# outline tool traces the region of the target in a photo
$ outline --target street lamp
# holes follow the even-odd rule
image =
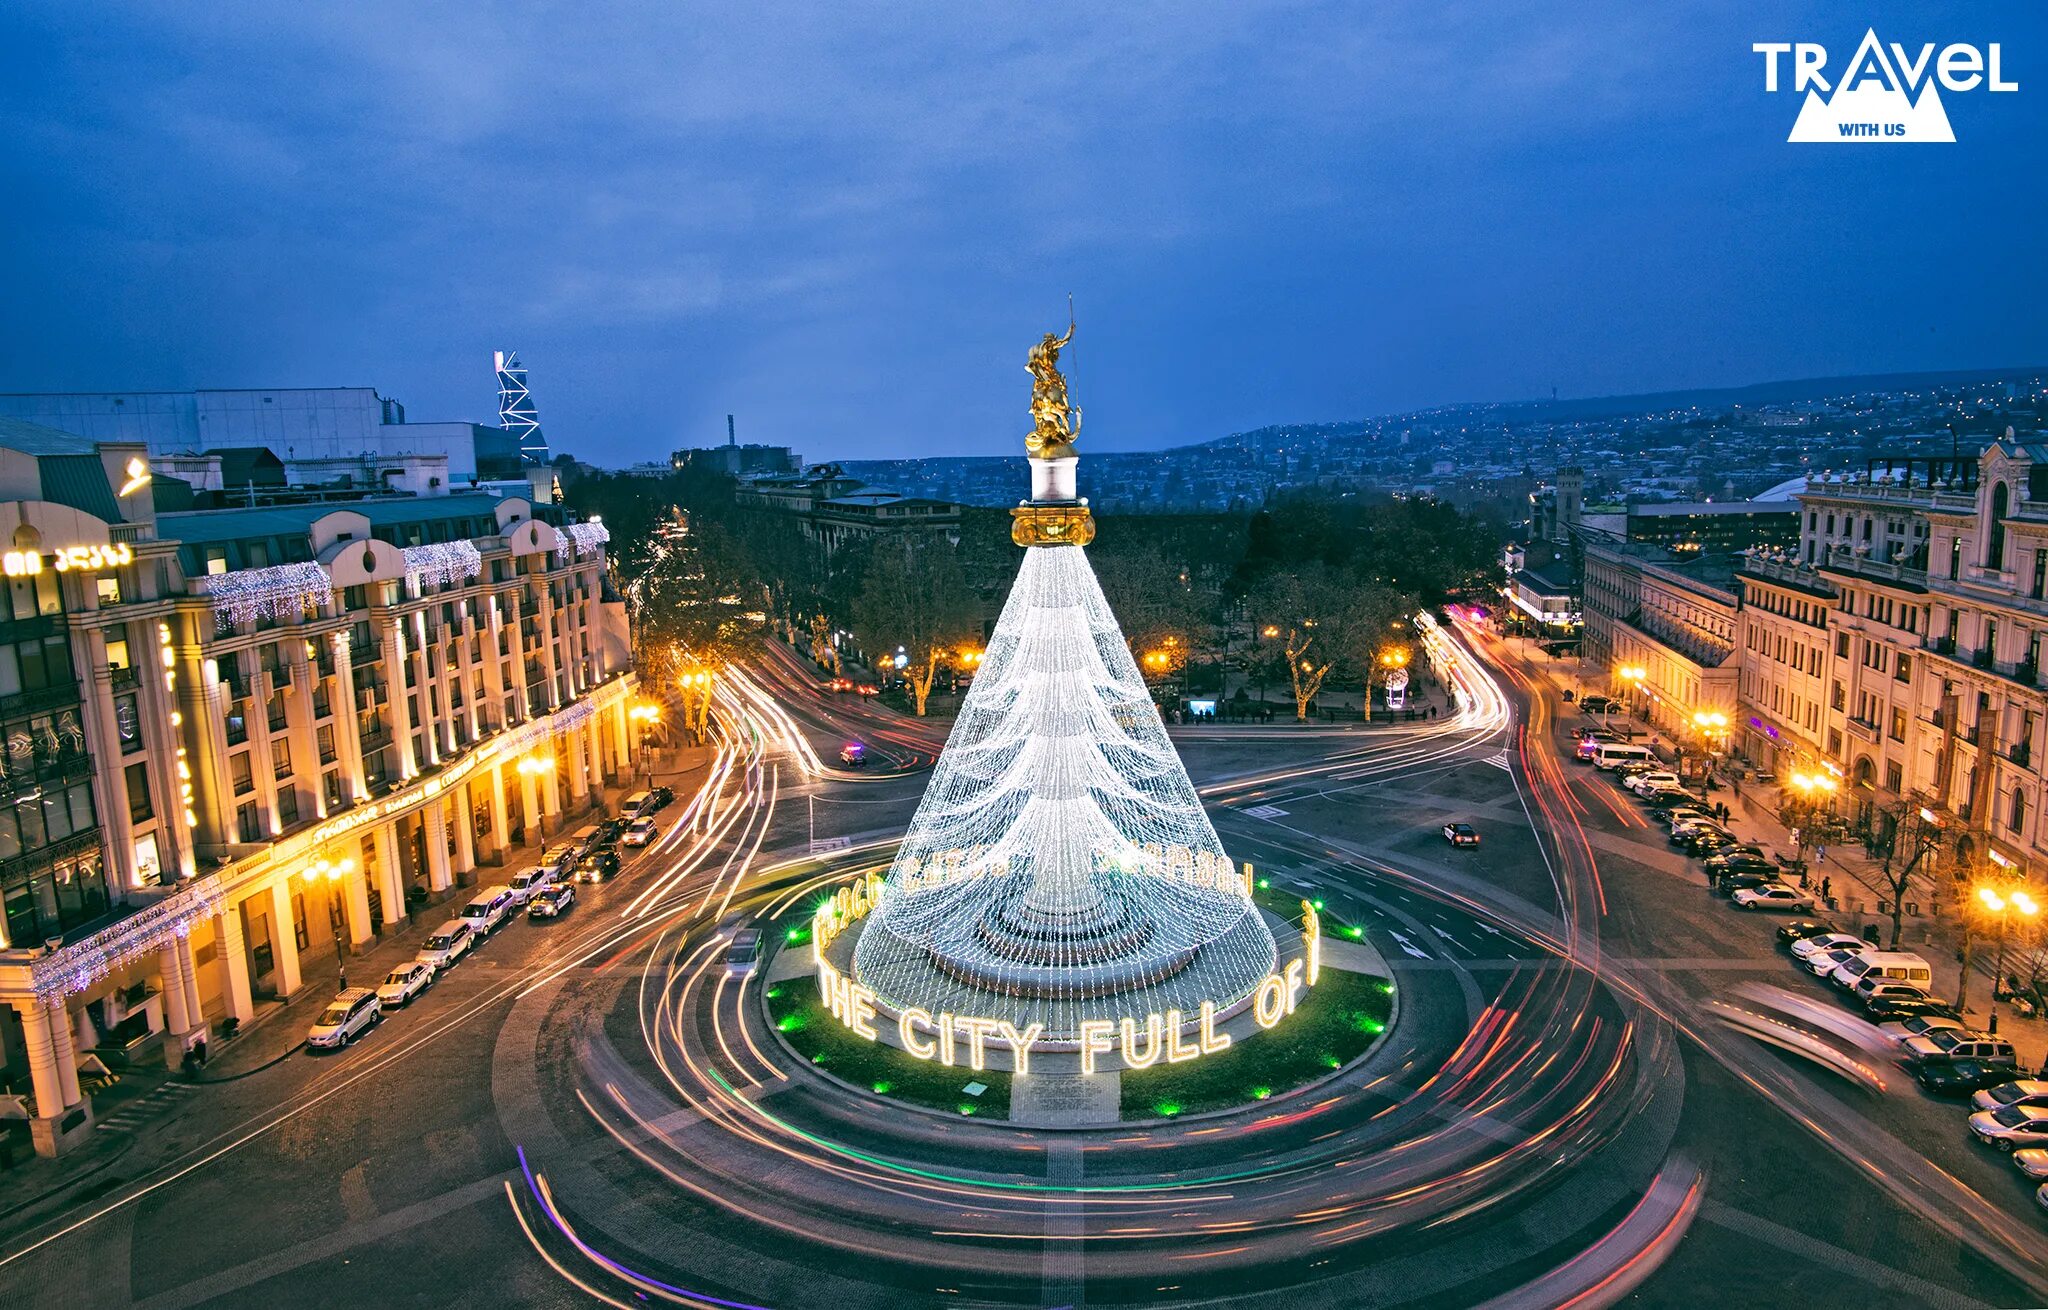
[[[2017,889],[2003,893],[1993,885],[1983,884],[1977,888],[1978,899],[1996,918],[1998,926],[1998,948],[1995,961],[1992,996],[1989,1011],[1988,1032],[1997,1033],[1999,989],[2002,984],[2007,924],[2011,915],[2017,913],[2024,919],[2030,920],[2039,914],[2041,906],[2025,891]]]
[[[1404,647],[1392,647],[1381,651],[1376,662],[1385,672],[1379,676],[1383,685],[1394,670],[1404,668],[1407,664],[1410,656]],[[1371,718],[1371,694],[1374,678],[1372,671],[1369,668],[1366,681],[1363,718],[1369,722]]]
[[[545,780],[555,767],[553,756],[529,755],[520,759],[516,767],[519,774],[535,779],[536,817],[539,826],[542,846],[546,844],[545,804],[539,798],[539,787],[551,784]]]
[[[315,861],[308,871],[310,879],[327,881],[332,896],[335,884],[341,883],[355,868],[353,860],[344,858],[335,863],[321,857]],[[337,937],[336,946],[338,991],[346,991],[348,987],[345,971],[345,963],[342,941]]]
[[[651,766],[648,758],[646,738],[648,731],[660,722],[661,712],[659,705],[649,702],[639,702],[629,710],[629,718],[638,725],[640,756],[644,786],[651,786]]]

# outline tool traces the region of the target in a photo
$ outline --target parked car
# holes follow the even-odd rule
[[[514,907],[522,905],[543,886],[559,880],[559,870],[553,865],[542,865],[523,870],[513,876],[507,884],[513,895]]]
[[[1809,936],[1791,946],[1793,957],[1803,963],[1818,954],[1842,947],[1861,948],[1867,945],[1861,938],[1851,934],[1834,932]]]
[[[1644,803],[1654,808],[1669,808],[1682,804],[1698,803],[1699,799],[1697,795],[1681,787],[1662,787],[1648,790],[1639,794]]]
[[[658,812],[668,806],[675,799],[675,794],[671,788],[664,786],[658,786],[653,789],[651,804],[652,808],[644,811],[639,817],[644,817],[650,813]]]
[[[1898,1022],[1916,1018],[1958,1020],[1960,1016],[1952,1004],[1938,997],[1928,995],[1918,998],[1906,997],[1865,1001],[1865,1010],[1868,1017],[1882,1028],[1891,1022]]]
[[[1856,957],[1864,947],[1864,943],[1854,947],[1843,947],[1819,952],[1803,961],[1804,967],[1817,978],[1826,978],[1842,964]]]
[[[622,838],[622,843],[629,847],[644,847],[653,841],[659,834],[660,829],[652,818],[640,818],[629,825]]]
[[[2018,1170],[2027,1178],[2038,1181],[2048,1180],[2048,1148],[2040,1147],[2021,1147],[2013,1152],[2011,1159]]]
[[[620,857],[616,851],[607,848],[597,851],[581,864],[574,877],[574,881],[596,884],[615,876],[621,867]]]
[[[1631,774],[1622,780],[1623,786],[1639,795],[1647,795],[1652,789],[1675,788],[1680,786],[1680,779],[1676,773],[1666,770],[1656,770],[1652,769]]]
[[[613,817],[601,821],[596,825],[598,830],[594,844],[595,849],[615,845],[622,836],[631,819],[627,817]]]
[[[435,968],[437,972],[451,966],[472,948],[477,936],[468,920],[454,919],[443,923],[428,936],[415,958]]]
[[[530,919],[557,918],[575,902],[576,892],[572,884],[550,884],[537,892],[527,905],[526,912]]]
[[[1596,694],[1584,697],[1579,703],[1582,709],[1588,713],[1606,713],[1617,707],[1617,703],[1608,697]]]
[[[623,823],[639,817],[644,813],[652,813],[652,793],[648,791],[637,791],[627,796],[621,804],[620,813],[623,818],[621,829],[623,832]]]
[[[1980,1110],[1994,1110],[2013,1105],[2048,1105],[2048,1080],[2036,1079],[2021,1079],[1979,1092],[1973,1098],[1973,1107]]]
[[[2009,1041],[1984,1033],[1967,1030],[1940,1029],[1908,1040],[1901,1047],[1902,1056],[1908,1063],[1920,1063],[1938,1059],[1987,1061],[2016,1065],[2017,1059],[2013,1046]]]
[[[317,1049],[332,1049],[345,1046],[377,1023],[381,1017],[381,1009],[376,991],[361,987],[342,990],[313,1022],[308,1031],[307,1046]]]
[[[2014,1104],[1991,1110],[1979,1110],[1968,1116],[1968,1126],[1975,1140],[2008,1152],[2023,1146],[2038,1147],[2048,1144],[2048,1106]]]
[[[515,901],[513,890],[504,884],[483,887],[460,911],[460,917],[469,922],[477,936],[486,936],[498,927],[513,910]]]
[[[1846,989],[1853,989],[1867,979],[1910,984],[1925,990],[1932,986],[1932,968],[1924,958],[1911,951],[1884,950],[1873,947],[1856,961],[1840,970],[1833,981]]]
[[[1748,851],[1727,851],[1709,857],[1702,863],[1710,878],[1739,873],[1761,873],[1775,875],[1780,871],[1772,860]]]
[[[1943,1030],[1967,1031],[1967,1026],[1958,1019],[1940,1016],[1914,1016],[1899,1020],[1879,1024],[1880,1034],[1900,1044],[1912,1038]]]
[[[1933,1094],[1951,1096],[1965,1095],[2013,1079],[2019,1070],[2012,1064],[1970,1059],[1955,1060],[1933,1059],[1922,1063],[1916,1068],[1915,1076],[1923,1088]]]
[[[1732,899],[1737,893],[1756,890],[1777,884],[1774,872],[1741,872],[1724,874],[1713,882],[1713,889],[1718,894]],[[1811,909],[1810,904],[1802,908]]]
[[[1838,931],[1831,925],[1821,921],[1806,919],[1796,919],[1781,925],[1777,930],[1777,939],[1779,944],[1789,947],[1800,941]]]
[[[1468,823],[1457,822],[1444,825],[1442,832],[1447,842],[1454,847],[1477,847],[1480,843],[1480,834]]]
[[[1812,898],[1782,883],[1767,883],[1760,886],[1737,890],[1730,898],[1739,909],[1792,912],[1810,911],[1813,907]]]
[[[1884,978],[1871,978],[1866,976],[1858,982],[1851,992],[1852,996],[1868,1010],[1873,1003],[1881,1004],[1932,999],[1926,991],[1917,985]]]
[[[388,1010],[405,1006],[429,985],[434,975],[434,967],[416,959],[394,968],[375,990],[380,1006]]]

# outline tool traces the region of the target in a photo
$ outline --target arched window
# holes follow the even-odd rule
[[[2008,510],[2010,495],[2008,484],[2001,482],[1994,487],[1990,498],[1989,519],[1985,528],[1987,544],[1985,556],[1985,567],[1992,569],[2002,569],[2005,549],[2005,528],[2003,522]]]
[[[2027,808],[2025,791],[2016,786],[2012,794],[2009,826],[2015,835],[2023,835]]]

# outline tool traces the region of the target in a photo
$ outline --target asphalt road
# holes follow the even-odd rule
[[[1527,1188],[1478,1240],[1456,1226],[1442,1242],[1290,1257],[1284,1278],[1317,1291],[1261,1295],[1272,1272],[1191,1271],[1162,1256],[1156,1281],[1086,1264],[1053,1221],[1019,1255],[941,1281],[891,1251],[885,1224],[873,1250],[823,1246],[764,1212],[752,1223],[635,1154],[636,1135],[604,1132],[631,1105],[656,1103],[643,967],[683,942],[662,934],[671,910],[716,921],[737,881],[820,837],[900,831],[923,775],[831,778],[808,791],[772,753],[734,768],[719,838],[695,857],[679,842],[650,853],[556,924],[515,923],[365,1042],[333,1058],[293,1057],[238,1082],[204,1089],[138,1132],[137,1147],[84,1194],[0,1222],[0,1304],[39,1307],[589,1305],[560,1233],[541,1232],[521,1156],[543,1164],[563,1212],[647,1260],[643,1269],[696,1292],[760,1306],[1232,1300],[1245,1304],[1473,1304],[1569,1262],[1579,1234],[1606,1230],[1666,1154],[1702,1169],[1705,1199],[1676,1251],[1628,1299],[1639,1306],[2034,1305],[2044,1298],[1973,1249],[1947,1220],[1960,1188],[2011,1223],[2048,1231],[2007,1163],[1965,1142],[1960,1111],[1906,1091],[1869,1095],[1773,1052],[1700,1027],[1696,1006],[1741,978],[1796,984],[1762,921],[1732,915],[1660,840],[1595,794],[1608,784],[1567,763],[1549,771],[1533,758],[1558,746],[1548,708],[1514,693],[1527,734],[1479,742],[1432,729],[1244,735],[1188,732],[1181,746],[1228,845],[1268,871],[1353,900],[1412,1003],[1384,1054],[1391,1068],[1427,1068],[1454,1050],[1471,1023],[1549,953],[1518,944],[1468,905],[1540,926],[1584,967],[1549,961],[1557,973],[1616,980],[1618,996],[1579,995],[1580,1013],[1633,1022],[1640,1056],[1613,1141]],[[920,734],[864,707],[796,704],[800,729],[824,755],[857,717],[912,763]],[[749,1093],[776,1114],[890,1138],[840,1103],[766,1085]],[[1043,1177],[1143,1174],[1160,1156],[1075,1154],[1028,1143]],[[664,1129],[708,1155],[733,1149],[715,1126],[682,1116]],[[939,1121],[917,1127],[931,1151],[984,1151],[980,1138]],[[1230,1146],[1170,1145],[1174,1168],[1195,1171],[1235,1158]],[[1437,829],[1452,818],[1473,821],[1486,836],[1480,852],[1449,850]],[[800,1163],[767,1161],[757,1180],[805,1186]],[[1478,1120],[1440,1136],[1513,1130]],[[1307,1130],[1275,1151],[1309,1150]]]

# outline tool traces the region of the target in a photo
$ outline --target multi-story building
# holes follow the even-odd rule
[[[950,544],[958,544],[963,508],[957,504],[867,487],[827,465],[801,476],[766,477],[740,483],[735,492],[736,505],[791,516],[803,538],[819,547],[828,559],[853,543],[884,539],[942,538]]]
[[[1612,672],[1631,668],[1643,670],[1640,678],[1613,688],[1645,710],[1650,721],[1684,741],[1697,713],[1721,713],[1732,727],[1736,712],[1738,666],[1736,658],[1738,596],[1735,590],[1733,563],[1726,555],[1681,559],[1657,547],[1587,536],[1584,549],[1583,658]],[[1717,750],[1723,742],[1706,743]]]
[[[0,616],[0,789],[16,802],[0,816],[0,1071],[47,1152],[79,1136],[91,1118],[76,1072],[84,1051],[119,1057],[157,1043],[173,1051],[216,1017],[248,1021],[261,1003],[300,993],[312,962],[360,947],[466,882],[547,818],[582,807],[604,780],[629,773],[631,672],[624,606],[605,585],[605,530],[518,497],[462,494],[158,514],[142,444],[96,441],[0,419],[0,521],[13,525],[3,566],[12,607]]]

